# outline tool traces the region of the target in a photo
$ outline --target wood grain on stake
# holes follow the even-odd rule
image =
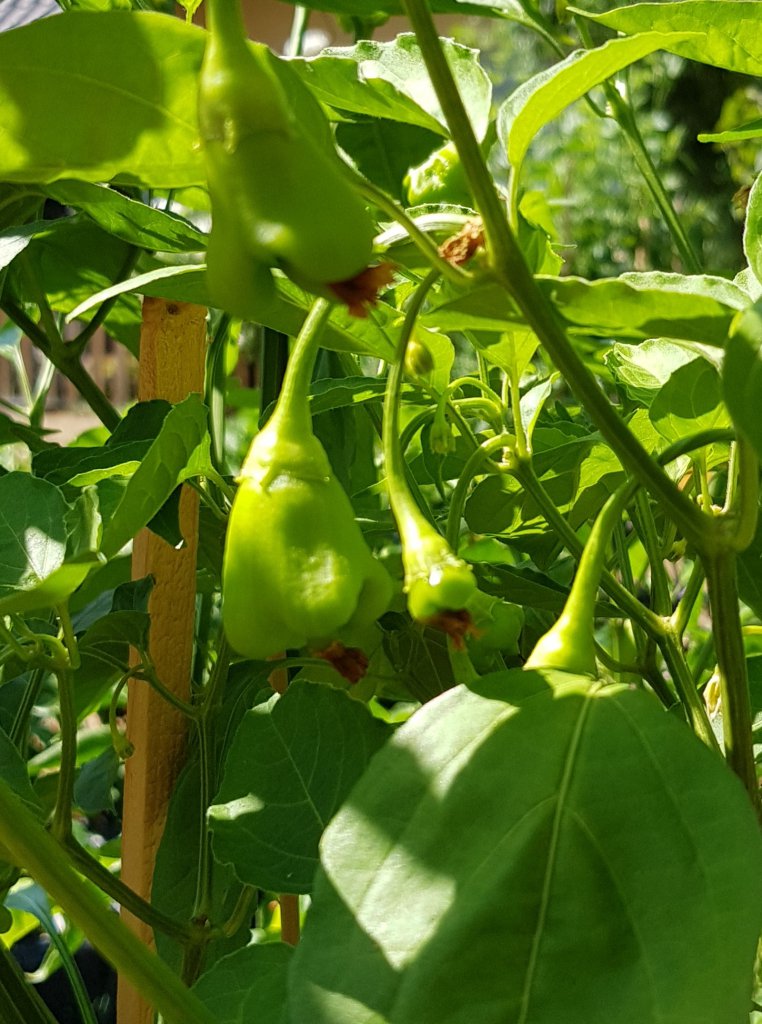
[[[166,819],[168,801],[184,760],[188,730],[185,718],[142,681],[129,683],[127,718],[128,735],[135,748],[126,765],[123,820],[122,879],[144,898],[149,899],[155,857]],[[135,579],[151,574],[156,582],[148,604],[151,618],[150,651],[160,681],[182,699],[189,699],[195,601],[198,495],[184,486],[180,502],[180,526],[186,545],[178,551],[146,529],[135,538],[131,572]],[[148,298],[143,303],[138,393],[140,401],[161,398],[176,404],[192,392],[203,392],[206,331],[206,309],[199,306]],[[118,1024],[153,1024],[153,1010],[133,988],[120,980],[118,994]],[[123,911],[124,922],[147,944],[154,943],[151,928]]]

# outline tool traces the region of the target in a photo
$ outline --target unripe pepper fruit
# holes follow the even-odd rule
[[[406,192],[409,205],[442,204],[473,206],[473,201],[459,155],[453,143],[448,143],[434,152],[420,165],[410,168],[403,182]]]
[[[331,307],[319,300],[310,314],[291,357],[278,405],[264,428],[254,439],[239,476],[240,484],[230,513],[223,565],[223,623],[229,643],[238,653],[258,661],[293,648],[326,648],[347,632],[366,627],[388,608],[393,584],[366,545],[347,496],[335,477],[324,449],[312,432],[307,393],[315,338]]]
[[[597,676],[594,628],[595,603],[608,543],[621,516],[622,507],[632,492],[633,484],[629,482],[612,494],[598,515],[584,548],[570,592],[560,616],[554,624],[538,641],[524,666],[528,669],[558,669],[580,675]]]
[[[202,67],[199,95],[199,120],[212,205],[213,221],[207,261],[207,280],[211,301],[233,313],[245,316],[262,301],[270,301],[273,285],[268,268],[278,267],[308,290],[323,294],[329,285],[350,280],[366,269],[372,255],[374,225],[368,211],[344,175],[336,150],[322,146],[293,120],[283,86],[271,69],[267,48],[247,42],[238,0],[208,0],[209,38]]]

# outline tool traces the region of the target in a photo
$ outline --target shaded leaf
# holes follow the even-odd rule
[[[703,430],[730,426],[730,419],[722,403],[720,375],[713,365],[702,359],[696,359],[691,362],[677,368],[658,392],[650,405],[649,414],[651,421],[662,436],[672,443]]]
[[[249,945],[217,961],[193,986],[193,992],[213,1013],[217,1024],[241,1024],[258,1021],[268,1024],[287,1024],[286,1007],[287,973],[293,953],[292,947],[278,943],[262,945]]]
[[[240,724],[227,758],[222,783],[208,814],[217,858],[233,866],[240,881],[277,892],[309,893],[317,863],[317,847],[324,828],[372,757],[388,736],[388,727],[370,715],[365,706],[332,687],[294,682],[284,694],[248,711]]]

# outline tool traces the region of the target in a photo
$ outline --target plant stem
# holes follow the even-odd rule
[[[719,745],[710,723],[704,703],[696,688],[695,682],[687,664],[680,639],[671,629],[667,629],[657,642],[668,669],[681,703],[686,713],[690,725],[696,736],[712,749],[720,753]]]
[[[86,935],[103,956],[139,990],[152,1005],[164,1015],[168,1024],[214,1024],[214,1018],[159,957],[147,949],[102,902],[86,882],[79,877],[54,838],[46,832],[4,780],[0,779],[0,840],[15,864],[28,872]]]
[[[187,942],[193,933],[193,926],[189,927],[169,917],[137,894],[82,847],[73,836],[69,835],[64,842],[65,848],[81,873],[111,897],[114,901],[151,927],[180,942]]]
[[[413,218],[381,189],[376,186],[362,175],[347,168],[352,180],[362,195],[379,209],[405,228],[409,238],[435,269],[439,270],[442,276],[458,286],[463,287],[473,280],[473,275],[443,258],[437,246],[424,231],[419,228]]]
[[[726,759],[745,787],[757,815],[762,819],[762,808],[753,749],[752,726],[746,659],[740,620],[736,570],[737,553],[727,551],[704,559],[710,604],[723,710],[723,727]]]
[[[56,673],[58,685],[59,723],[61,742],[61,759],[58,778],[55,807],[51,827],[53,835],[63,843],[71,832],[73,791],[76,768],[77,743],[76,718],[74,709],[72,676],[70,669],[63,669]]]
[[[29,725],[29,719],[35,704],[46,673],[44,668],[36,668],[31,671],[29,679],[25,687],[22,699],[16,711],[9,736],[12,743],[24,757]]]
[[[430,289],[439,277],[438,271],[432,270],[411,297],[406,312],[395,360],[390,366],[387,382],[382,433],[385,469],[392,508],[398,522],[402,519],[421,524],[426,532],[431,528],[408,489],[405,464],[400,443],[399,416],[399,400],[404,367],[405,352],[418,315]]]
[[[309,392],[312,373],[317,353],[317,342],[323,327],[330,315],[333,305],[327,300],[319,298],[314,302],[297,338],[289,359],[276,407],[268,423],[274,429],[285,430],[286,434],[301,436],[312,433],[311,416],[309,409]]]
[[[484,162],[468,116],[448,65],[426,0],[405,0],[405,7],[413,27],[436,94],[446,119],[483,221],[489,255],[496,278],[518,305],[525,318],[605,439],[629,471],[660,500],[688,539],[702,547],[710,547],[715,537],[703,515],[654,461],[613,408],[593,375],[579,357],[566,336],[555,309],[548,303],[536,284],[506,219],[504,207]]]
[[[662,550],[648,496],[640,491],[635,500],[637,515],[638,531],[650,564],[650,569],[653,610],[661,617],[668,617],[672,611],[672,602],[668,579],[664,567]]]
[[[511,465],[511,472],[535,501],[548,523],[577,561],[581,558],[584,548],[583,543],[556,507],[552,499],[536,476],[529,462],[517,460]],[[640,602],[634,594],[620,583],[608,570],[604,569],[601,575],[600,586],[627,616],[640,626],[647,635],[655,639],[659,638],[664,632],[664,623],[658,616]]]
[[[602,85],[613,116],[624,134],[633,155],[635,162],[674,241],[686,269],[691,274],[701,274],[701,265],[657,170],[644,143],[632,105],[610,82],[606,81]],[[575,23],[584,44],[588,49],[595,48],[587,25],[582,17],[576,16]]]
[[[697,559],[694,564],[683,594],[672,616],[671,624],[676,636],[682,637],[686,629],[695,604],[701,594],[705,576],[703,564]]]
[[[114,430],[120,421],[121,417],[92,378],[84,368],[76,355],[68,351],[66,346],[57,346],[49,340],[45,332],[13,301],[4,296],[0,302],[0,309],[14,322],[53,364],[77,389],[80,395],[109,430]]]

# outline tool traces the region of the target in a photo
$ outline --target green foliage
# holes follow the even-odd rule
[[[0,396],[0,925],[12,940],[40,922],[54,942],[44,970],[62,962],[73,980],[83,1021],[95,1019],[71,955],[87,936],[171,1023],[300,1024],[558,1024],[741,1024],[759,1003],[760,839],[762,528],[759,524],[762,232],[757,79],[762,76],[760,5],[739,0],[587,5],[436,0],[433,11],[483,16],[440,42],[422,0],[404,0],[412,31],[383,42],[369,37],[401,5],[318,2],[296,12],[295,50],[312,7],[342,16],[356,43],[286,60],[236,35],[236,50],[207,51],[207,33],[157,3],[87,0],[52,18],[0,35],[0,351],[14,372],[19,394]],[[141,739],[122,723],[126,685],[152,688],[188,720],[188,746],[158,851],[150,905],[114,877],[119,844],[94,838],[122,812],[123,764]],[[210,306],[205,393],[117,409],[91,376],[86,348],[99,326],[139,358],[142,296]],[[178,547],[180,488],[194,487],[202,504],[195,594],[194,654],[188,699],[167,691],[152,654],[162,629],[150,578],[129,582],[129,545],[144,528]],[[55,370],[67,379],[104,426],[65,446],[43,426]],[[0,957],[0,1003],[46,1019]],[[157,953],[142,948],[107,909],[118,901],[154,930]],[[294,938],[295,910],[306,927],[295,952],[281,940]],[[730,195],[740,184],[749,202],[733,213]],[[256,363],[244,386],[234,372],[241,361]]]

